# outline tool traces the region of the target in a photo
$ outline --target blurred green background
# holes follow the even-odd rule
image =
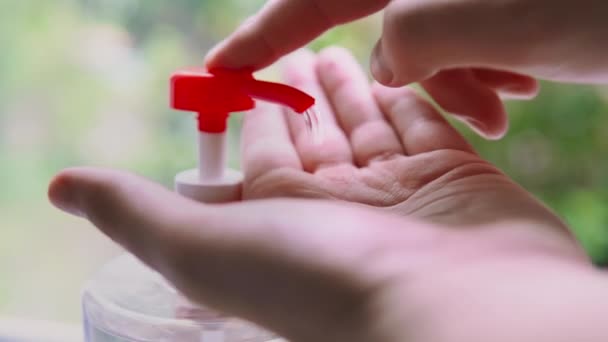
[[[174,173],[194,165],[194,126],[187,116],[167,109],[167,82],[172,70],[187,65],[200,64],[206,51],[261,5],[262,0],[19,0],[3,0],[0,6],[0,314],[75,322],[79,321],[79,294],[84,281],[106,260],[120,251],[115,246],[84,221],[69,217],[51,208],[46,198],[46,187],[53,174],[66,166],[93,165],[128,169],[170,186]],[[485,142],[464,130],[482,154],[543,200],[569,222],[596,262],[608,265],[608,88],[545,84],[541,95],[534,101],[509,104],[513,127],[508,136],[499,142]],[[314,50],[333,44],[349,47],[366,65],[369,52],[379,34],[378,16],[333,31],[313,43]]]

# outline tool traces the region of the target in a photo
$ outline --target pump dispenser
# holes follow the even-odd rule
[[[86,342],[126,341],[199,342],[278,342],[283,340],[249,323],[223,316],[189,302],[167,283],[161,275],[145,266],[131,255],[124,255],[108,263],[87,285],[83,294],[83,311]],[[262,100],[281,104],[291,108],[294,112],[302,114],[315,104],[314,98],[294,88],[280,84],[256,80],[250,71],[213,70],[209,73],[203,69],[187,69],[176,72],[172,77],[170,84],[171,108],[196,113],[198,133],[198,168],[178,173],[175,178],[175,189],[177,193],[194,200],[206,203],[221,203],[241,200],[242,173],[227,167],[227,119],[231,113],[252,110],[255,106],[255,100]]]
[[[187,197],[201,202],[216,203],[240,200],[242,176],[239,172],[226,168],[226,140],[227,120],[230,113],[250,110],[255,107],[255,98],[284,105],[301,114],[314,105],[314,98],[294,88],[280,84],[256,80],[249,71],[213,70],[210,74],[201,69],[190,69],[175,73],[171,79],[171,106],[175,109],[197,113],[198,127],[198,170],[188,170],[177,175],[175,181],[175,191]]]

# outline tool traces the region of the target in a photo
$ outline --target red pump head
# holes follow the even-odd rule
[[[230,113],[249,110],[255,107],[254,98],[288,106],[298,113],[302,113],[314,105],[316,99],[301,91],[286,85],[256,80],[250,71],[213,70],[210,74],[201,69],[193,69],[176,72],[171,79],[171,106],[175,109],[194,112],[198,113],[199,128],[200,132],[215,133],[223,133],[227,127],[227,118]]]

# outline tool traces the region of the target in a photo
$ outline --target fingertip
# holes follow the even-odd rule
[[[497,91],[486,85],[475,77],[470,69],[455,69],[441,72],[429,80],[422,82],[424,88],[443,109],[465,123],[479,135],[490,140],[496,140],[501,138],[506,134],[508,127],[508,117],[503,103],[498,95]]]
[[[352,62],[355,58],[352,53],[348,50],[342,47],[334,46],[330,46],[323,49],[318,53],[317,58],[317,65],[324,70],[332,69],[340,62]]]
[[[49,198],[52,203],[60,209],[79,216],[95,219],[110,217],[114,216],[106,209],[118,205],[115,194],[121,191],[126,191],[129,184],[134,184],[136,178],[130,173],[106,169],[87,167],[77,167],[63,170],[57,175],[52,180],[49,187]],[[104,213],[104,215],[99,215],[99,213]]]
[[[399,87],[393,87],[387,86],[375,81],[371,85],[373,95],[377,98],[381,100],[388,100],[388,102],[395,102],[391,101],[399,97],[406,96],[418,96],[418,92],[413,88],[409,86]]]
[[[228,67],[227,65],[222,65],[225,64],[222,60],[221,52],[223,51],[223,48],[226,43],[225,41],[221,41],[221,42],[214,46],[206,55],[204,59],[204,65],[207,70],[211,70],[217,67],[221,66]]]
[[[348,89],[348,94],[338,95],[342,98],[347,97],[356,97],[369,98],[370,85],[368,76],[364,72],[356,58],[350,51],[344,48],[332,46],[324,49],[318,54],[316,64],[316,70],[317,76],[328,95],[334,95],[341,89]]]
[[[55,207],[63,211],[72,215],[82,217],[84,216],[82,212],[75,202],[75,198],[74,173],[79,171],[76,169],[66,169],[54,176],[49,185],[47,194],[50,201]]]
[[[425,80],[433,76],[436,72],[433,68],[416,63],[412,61],[406,62],[402,60],[394,61],[395,57],[390,55],[384,48],[381,38],[377,43],[372,52],[370,59],[370,70],[373,77],[378,83],[388,87],[402,87]]]
[[[489,89],[486,94],[480,95],[486,97],[485,101],[481,101],[482,105],[478,109],[474,109],[470,117],[474,118],[479,123],[480,121],[483,127],[477,127],[474,123],[471,127],[480,135],[488,140],[498,140],[504,137],[508,130],[509,124],[508,116],[503,102],[497,93]]]
[[[493,114],[488,114],[488,112],[473,113],[469,116],[464,116],[456,114],[454,115],[466,124],[477,134],[487,140],[500,140],[505,136],[508,130],[509,124],[504,106],[501,103],[493,109],[492,108]]]
[[[319,79],[323,80],[327,76],[339,74],[343,74],[345,72],[336,72],[340,70],[344,70],[350,74],[351,71],[358,72],[358,66],[353,55],[347,50],[343,48],[334,46],[326,47],[318,53],[316,63],[316,71]],[[354,69],[351,64],[356,64]]]
[[[530,79],[525,80],[520,83],[504,89],[500,89],[498,92],[501,98],[509,100],[531,100],[537,97],[540,92],[541,87],[539,81],[533,78],[528,78]]]
[[[278,59],[281,55],[273,46],[269,44],[265,36],[266,32],[260,32],[258,16],[254,15],[243,22],[234,32],[214,46],[207,54],[204,59],[204,65],[209,70],[218,68],[231,69],[248,69],[259,70],[269,65]]]
[[[95,192],[95,195],[101,195],[99,190],[103,188],[102,186],[96,186],[102,183],[109,183],[109,180],[119,172],[97,168],[87,167],[75,167],[65,169],[60,172],[54,177],[50,183],[48,191],[48,196],[52,204],[60,209],[76,216],[87,217],[86,208],[83,208],[83,196],[88,195],[88,192]]]
[[[474,77],[487,86],[497,91],[501,98],[508,99],[528,100],[537,96],[540,90],[540,83],[534,78],[529,76],[506,71],[487,69],[478,69],[472,69]]]
[[[486,97],[477,107],[473,106],[466,109],[452,113],[457,118],[462,121],[477,134],[487,140],[498,140],[504,137],[508,130],[509,124],[508,117],[504,105],[496,93],[491,94],[481,95]]]
[[[270,57],[265,55],[255,56],[245,53],[243,53],[247,50],[240,46],[244,43],[242,38],[239,37],[240,33],[239,30],[232,35],[216,44],[207,54],[204,59],[204,65],[207,70],[220,69],[232,69],[236,70],[246,68],[250,68],[256,70],[260,68],[258,64],[252,62],[252,59],[257,61],[261,60],[264,61]]]
[[[371,57],[370,66],[370,72],[375,81],[387,87],[396,88],[408,86],[429,78],[435,73],[432,71],[422,69],[418,70],[411,68],[407,70],[402,70],[394,71],[388,67],[383,59]]]
[[[394,74],[385,57],[382,46],[382,40],[380,39],[376,44],[373,50],[372,55],[370,59],[370,70],[372,75],[376,81],[384,85],[389,86],[393,85],[395,75]]]
[[[49,198],[54,205],[60,209],[74,215],[82,217],[88,217],[91,206],[88,202],[92,199],[96,201],[112,190],[117,180],[126,173],[122,172],[89,167],[77,167],[65,169],[54,177],[49,186],[48,194]]]

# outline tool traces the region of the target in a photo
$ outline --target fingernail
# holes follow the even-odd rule
[[[376,46],[372,59],[371,66],[371,70],[374,77],[378,82],[384,85],[389,85],[393,82],[394,78],[394,74],[388,66],[382,52],[381,43],[379,42]]]
[[[79,208],[75,192],[73,188],[68,182],[61,180],[56,180],[54,184],[51,186],[51,190],[49,194],[52,203],[59,209],[75,216],[81,217],[85,216],[83,212]]]

